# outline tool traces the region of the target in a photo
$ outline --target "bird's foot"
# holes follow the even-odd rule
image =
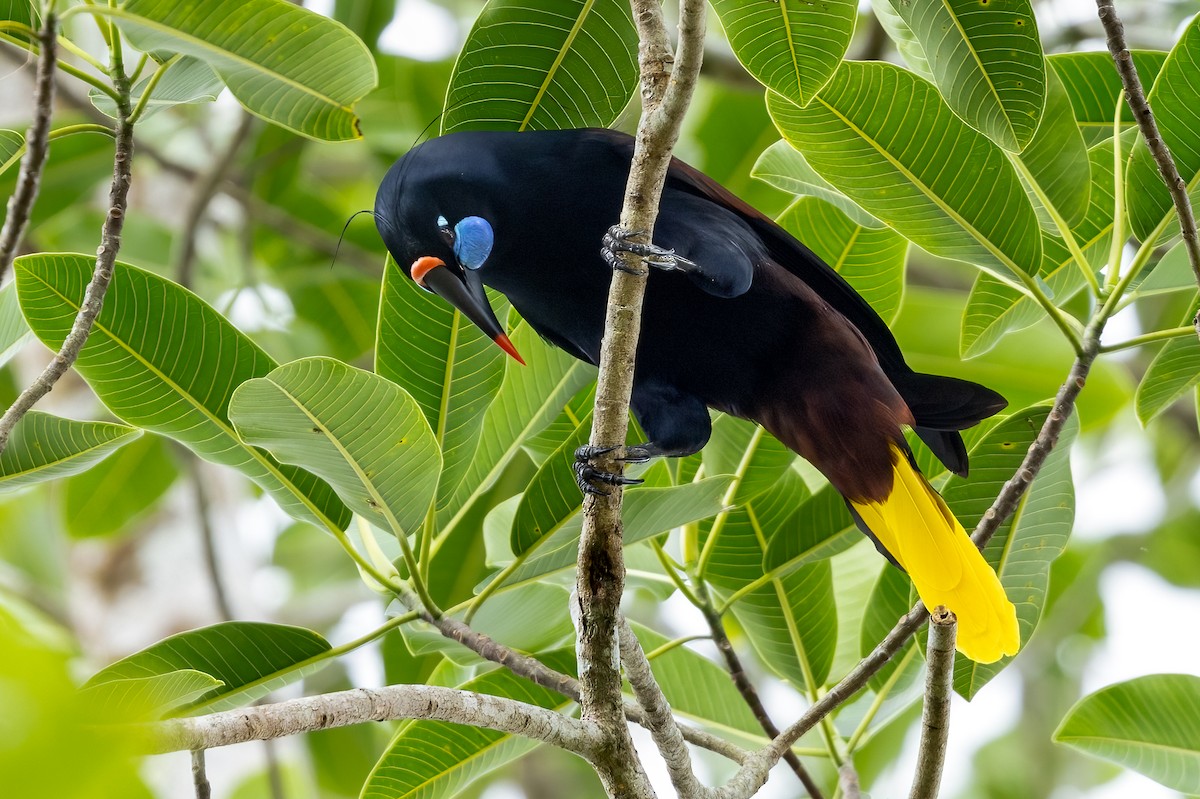
[[[609,494],[596,483],[621,486],[641,484],[643,480],[600,470],[590,464],[591,459],[618,449],[616,446],[600,447],[585,445],[576,449],[573,469],[577,485],[583,493],[604,496]],[[649,454],[642,455],[640,447],[628,447],[624,456],[614,459],[620,462],[643,462],[649,459]]]
[[[669,249],[662,248],[652,244],[643,244],[630,241],[631,237],[645,235],[646,231],[627,231],[619,225],[613,225],[605,234],[601,251],[602,255],[611,268],[635,275],[645,275],[646,271],[628,266],[619,253],[623,252],[639,256],[649,266],[667,271],[677,271],[688,272],[698,270],[698,265]]]

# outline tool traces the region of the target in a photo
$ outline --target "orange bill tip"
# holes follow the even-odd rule
[[[507,353],[522,365],[527,365],[507,335],[501,332],[493,339],[496,344]]]
[[[410,268],[410,273],[413,280],[419,285],[425,287],[424,278],[427,273],[436,268],[445,266],[445,262],[438,258],[429,256],[425,256],[417,259]]]

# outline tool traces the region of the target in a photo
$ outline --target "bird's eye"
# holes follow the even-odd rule
[[[454,238],[452,245],[456,257],[461,265],[468,269],[475,270],[483,266],[491,252],[494,242],[493,230],[486,220],[477,216],[468,216],[459,221],[455,226],[452,234]]]
[[[455,232],[445,217],[439,215],[437,219],[438,231],[438,235],[447,246],[455,248]]]

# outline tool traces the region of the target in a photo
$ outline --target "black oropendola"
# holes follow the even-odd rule
[[[711,437],[710,408],[755,421],[820,470],[844,497],[858,524],[888,559],[909,573],[926,606],[946,605],[959,616],[959,651],[980,663],[1017,653],[1019,637],[1015,610],[994,573],[941,498],[917,468],[902,432],[909,425],[951,471],[965,476],[968,457],[959,432],[1000,411],[1007,402],[991,389],[959,379],[916,373],[907,364],[886,324],[841,276],[782,228],[702,173],[675,158],[670,166],[651,245],[636,245],[611,225],[619,216],[633,149],[632,137],[604,129],[529,132],[462,132],[433,139],[411,150],[388,171],[377,193],[374,218],[386,247],[417,283],[450,302],[514,357],[520,359],[488,303],[484,284],[502,292],[537,333],[579,359],[598,363],[611,268],[625,268],[616,250],[634,251],[665,273],[649,276],[630,407],[650,440],[623,452],[625,461],[696,453]],[[589,452],[580,452],[581,487],[627,481],[582,464]]]

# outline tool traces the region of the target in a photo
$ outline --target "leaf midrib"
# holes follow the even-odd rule
[[[595,0],[585,0],[584,4],[551,65],[548,69],[538,90],[518,128],[518,131],[525,131],[537,109],[541,106],[541,101],[557,73],[561,65],[594,5]]]
[[[130,426],[115,437],[106,441],[98,442],[84,449],[67,456],[36,466],[30,469],[8,474],[0,474],[0,485],[24,477],[30,476],[49,469],[66,464],[83,457],[95,451],[103,448],[128,436],[142,433],[139,428]]]

